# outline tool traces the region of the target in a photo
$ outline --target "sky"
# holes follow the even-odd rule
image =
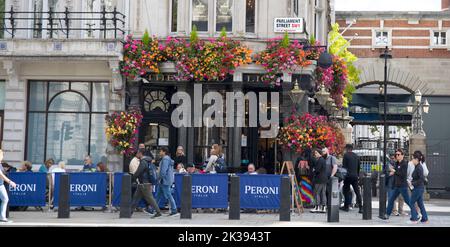
[[[359,11],[441,11],[441,0],[335,0],[335,11],[350,11],[354,10]]]

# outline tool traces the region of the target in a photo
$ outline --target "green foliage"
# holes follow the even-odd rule
[[[289,36],[287,32],[285,32],[285,33],[282,40],[281,39],[280,45],[281,47],[288,48],[290,43],[290,41]]]
[[[353,63],[357,61],[357,57],[347,49],[349,45],[347,40],[341,36],[339,30],[339,26],[337,23],[332,25],[332,30],[329,34],[330,45],[329,49],[329,53],[336,55],[343,58],[347,63],[348,75],[349,83],[344,91],[345,98],[346,96],[350,103],[352,98],[352,93],[356,90],[355,87],[360,81],[360,71],[355,67]]]
[[[197,42],[199,38],[198,37],[198,33],[196,25],[194,25],[193,24],[192,29],[190,36],[190,41],[191,43],[195,43]]]
[[[150,43],[150,36],[147,29],[146,29],[142,38],[142,43],[146,46],[148,46]]]
[[[314,35],[311,35],[309,41],[310,45],[314,45],[316,41],[316,39]]]
[[[224,27],[226,26],[222,27],[220,35],[221,38],[225,38],[227,35],[226,27]]]

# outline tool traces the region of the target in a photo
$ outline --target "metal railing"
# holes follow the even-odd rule
[[[0,12],[0,25],[0,32],[5,37],[17,38],[19,32],[21,34],[19,38],[29,38],[32,31],[32,38],[68,38],[104,38],[102,39],[112,38],[116,39],[125,36],[125,15],[117,11],[116,7],[111,11],[107,11],[104,6],[100,12],[81,12],[69,11],[67,6],[63,12],[53,11],[52,7],[47,12],[35,11],[30,12],[24,11],[15,11],[12,5],[9,11]]]

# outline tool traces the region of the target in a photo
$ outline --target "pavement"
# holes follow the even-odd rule
[[[38,211],[33,208],[23,212],[10,212],[10,219],[13,223],[0,223],[0,227],[12,227],[16,226],[37,227],[61,226],[80,227],[182,227],[209,227],[213,226],[232,227],[240,226],[249,227],[365,227],[396,227],[400,226],[425,227],[450,227],[450,200],[436,199],[432,199],[426,202],[426,208],[429,215],[429,223],[408,224],[409,216],[391,216],[389,220],[382,220],[378,218],[378,202],[375,197],[372,202],[372,220],[362,220],[362,214],[359,214],[357,208],[347,212],[340,211],[339,219],[341,220],[337,223],[327,223],[327,214],[314,214],[309,212],[309,209],[305,209],[304,214],[292,213],[290,222],[280,222],[278,213],[241,213],[241,220],[228,220],[228,212],[212,213],[198,213],[194,212],[191,219],[180,219],[180,215],[169,216],[167,214],[155,219],[151,219],[149,215],[141,212],[135,212],[131,218],[121,219],[118,212],[104,211],[97,210],[93,211],[71,211],[69,219],[57,219],[57,212],[51,211],[44,209],[44,211]]]

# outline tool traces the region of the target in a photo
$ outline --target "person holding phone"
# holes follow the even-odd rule
[[[0,222],[12,223],[11,222],[13,221],[9,221],[6,217],[6,212],[7,206],[9,199],[4,183],[5,182],[7,183],[14,188],[16,187],[16,184],[11,180],[5,176],[2,169],[0,169],[0,198],[1,202],[0,213]],[[3,152],[4,151],[0,150],[0,163],[3,159]]]

